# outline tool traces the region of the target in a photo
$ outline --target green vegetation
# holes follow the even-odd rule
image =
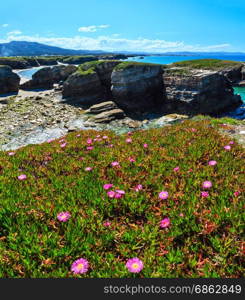
[[[198,60],[193,60],[177,62],[172,64],[172,66],[189,68],[192,69],[196,69],[215,70],[220,70],[232,67],[240,66],[243,64],[240,62],[226,60],[212,59],[196,59]]]
[[[126,142],[127,135],[117,136],[110,132],[82,131],[78,137],[76,132],[68,134],[64,139],[38,145],[32,145],[19,149],[12,157],[5,152],[0,152],[0,277],[185,277],[244,277],[242,262],[244,247],[242,238],[244,219],[244,160],[244,149],[235,143],[230,145],[231,151],[224,150],[224,146],[229,144],[229,138],[221,136],[218,131],[220,125],[214,125],[208,120],[194,121],[188,120],[179,124],[163,128],[134,132],[131,137],[132,142]],[[75,275],[70,270],[72,263],[80,257],[87,259],[90,265],[88,272],[82,275]],[[136,275],[129,273],[125,266],[127,260],[136,256],[144,262],[144,269]],[[125,195],[120,198],[109,198],[103,184],[113,183],[111,190],[119,189],[125,191]],[[71,218],[65,222],[60,222],[56,215],[63,211],[71,213]],[[166,217],[170,219],[170,225],[165,228],[160,228],[159,223]],[[212,187],[207,190],[202,187],[203,181],[212,181]],[[166,200],[159,199],[160,191],[167,191],[169,195]],[[211,166],[207,163],[212,160],[217,160],[217,165]],[[25,180],[17,180],[21,174],[27,175]],[[144,187],[136,192],[135,187],[140,184]],[[210,195],[202,196],[201,191],[208,191]],[[116,161],[121,165],[112,167],[111,163]],[[88,167],[92,167],[92,171],[84,171]],[[136,160],[130,162],[129,157]],[[93,148],[86,149],[92,144]]]
[[[131,68],[135,66],[161,66],[163,68],[166,66],[164,65],[157,64],[151,63],[146,63],[136,62],[128,61],[124,61],[122,62],[115,67],[115,70],[120,71],[126,69]]]

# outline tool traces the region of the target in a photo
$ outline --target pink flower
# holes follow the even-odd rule
[[[138,273],[142,270],[144,266],[142,261],[140,259],[136,258],[131,258],[133,259],[129,259],[126,264],[126,268],[127,268],[129,272],[134,273]]]
[[[80,137],[81,135],[82,134],[77,134],[76,137]]]
[[[167,217],[165,218],[162,220],[161,220],[160,224],[160,228],[165,228],[169,227],[170,223],[170,219]]]
[[[89,150],[93,150],[94,147],[93,146],[89,146],[85,149]]]
[[[58,220],[62,222],[66,222],[71,216],[72,215],[68,212],[62,212],[57,215]]]
[[[208,165],[211,166],[215,166],[217,163],[217,161],[213,160],[212,160],[208,162]]]
[[[189,172],[193,172],[193,169],[191,168],[187,171]]]
[[[127,135],[130,136],[134,133],[131,132],[128,132]]]
[[[125,195],[125,191],[123,190],[116,190],[116,193],[123,195]]]
[[[115,161],[111,163],[111,166],[115,167],[116,166],[120,166],[119,162]]]
[[[138,192],[139,191],[143,189],[143,186],[140,184],[139,184],[133,189]]]
[[[129,161],[131,162],[135,162],[137,160],[133,159],[135,158],[129,157]]]
[[[67,143],[64,143],[59,146],[62,148],[66,147]]]
[[[203,191],[201,192],[201,196],[205,198],[209,197],[209,192]]]
[[[15,152],[9,152],[8,155],[11,156],[15,155]]]
[[[234,143],[234,141],[230,141],[229,144],[229,145],[233,145]]]
[[[235,193],[234,191],[234,196],[236,197],[240,195],[240,191],[236,191]]]
[[[193,132],[196,132],[198,130],[194,128],[191,128],[192,133]]]
[[[106,227],[110,227],[111,226],[111,222],[107,221],[103,223],[103,226]]]
[[[110,144],[106,147],[111,148],[113,147],[113,144]]]
[[[211,181],[204,181],[202,185],[203,188],[207,189],[212,187],[212,185]]]
[[[148,148],[148,144],[145,143],[143,146],[144,148]]]
[[[105,139],[108,139],[108,136],[104,136],[101,138]]]
[[[49,139],[48,138],[47,143],[50,143],[54,141],[54,139]]]
[[[173,169],[175,173],[176,172],[177,172],[181,169],[178,167],[176,167]]]
[[[180,217],[184,217],[184,214],[182,213],[179,214]]]
[[[84,160],[84,157],[80,157],[79,160],[80,161]]]
[[[65,139],[61,139],[60,141],[59,139],[59,143],[61,143],[65,142]]]
[[[97,135],[96,138],[100,138],[101,136],[102,135]]]
[[[169,195],[167,191],[163,191],[159,193],[159,198],[163,200],[166,200],[167,199]]]
[[[28,177],[24,174],[22,174],[18,176],[18,179],[20,180],[24,180]]]
[[[116,194],[115,192],[111,190],[112,191],[108,191],[107,194],[109,198],[114,198]]]
[[[131,138],[127,138],[126,141],[126,143],[132,143],[132,139]]]
[[[87,144],[92,144],[93,140],[90,138],[88,139],[87,140]]]
[[[230,145],[226,145],[225,147],[224,145],[224,149],[228,151],[232,150],[231,149],[231,146]]]
[[[87,167],[86,166],[85,171],[92,171],[92,167]]]
[[[76,274],[82,274],[87,272],[89,268],[89,264],[87,260],[83,258],[81,258],[77,260],[72,264],[71,269],[71,271]]]
[[[110,189],[113,185],[114,184],[106,184],[102,186],[104,187],[103,188],[106,190]]]

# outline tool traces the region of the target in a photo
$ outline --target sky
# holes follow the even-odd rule
[[[72,49],[79,49],[113,51],[137,51],[148,52],[199,51],[245,52],[245,0],[88,0],[58,0],[43,0],[39,1],[31,0],[10,0],[1,2],[0,13],[0,43],[18,40],[33,41],[55,46]]]

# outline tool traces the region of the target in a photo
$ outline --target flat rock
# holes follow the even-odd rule
[[[118,108],[116,104],[112,101],[106,101],[108,102],[103,102],[92,106],[87,110],[84,112],[94,114],[99,114],[103,112],[108,111],[115,109],[117,109]]]
[[[89,119],[89,121],[91,121],[97,123],[108,123],[112,121],[117,119],[121,119],[125,117],[124,111],[120,109],[114,109],[112,110],[100,113]]]

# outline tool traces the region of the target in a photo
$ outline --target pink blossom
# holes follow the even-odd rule
[[[116,194],[115,192],[111,190],[112,191],[108,191],[107,194],[109,198],[114,198]]]
[[[230,141],[229,144],[232,145],[234,144],[234,141]]]
[[[115,199],[119,199],[122,198],[123,195],[119,193],[115,193],[114,197]]]
[[[94,149],[94,147],[93,146],[89,146],[85,149],[89,150],[89,151]]]
[[[19,181],[20,180],[24,180],[27,179],[27,176],[24,174],[22,174],[18,176]]]
[[[136,160],[134,158],[130,157],[129,158],[128,160],[131,162],[135,162]]]
[[[61,148],[65,148],[67,144],[68,143],[64,143],[60,145]]]
[[[97,135],[96,138],[100,138],[101,136],[102,135]]]
[[[71,216],[72,215],[68,212],[62,212],[57,215],[58,220],[62,222],[66,222]]]
[[[210,181],[204,181],[202,185],[203,188],[208,189],[212,187],[212,182]]]
[[[165,218],[162,220],[161,220],[160,224],[160,228],[165,228],[169,227],[170,223],[170,219],[167,217]]]
[[[101,138],[105,139],[108,139],[108,136],[104,136]]]
[[[142,270],[144,266],[142,261],[140,259],[136,258],[131,258],[133,259],[129,259],[126,264],[126,268],[127,268],[129,272],[134,273],[138,273]]]
[[[85,171],[92,171],[92,167],[87,167],[86,166]]]
[[[61,139],[60,141],[59,139],[59,143],[61,143],[65,142],[65,139]]]
[[[175,173],[176,172],[177,172],[181,169],[178,167],[176,167],[173,169]]]
[[[11,156],[15,155],[15,152],[9,152],[8,155]]]
[[[110,144],[106,147],[111,148],[115,146],[112,144]]]
[[[234,191],[234,196],[236,197],[240,195],[241,192],[240,191],[236,191],[235,193]]]
[[[184,217],[184,214],[182,213],[179,214],[180,217]]]
[[[111,226],[111,222],[107,221],[103,223],[103,226],[106,227],[110,227]]]
[[[146,142],[143,146],[144,148],[148,148],[148,144]]]
[[[85,158],[84,157],[80,157],[79,160],[80,161],[84,160]]]
[[[191,128],[192,133],[193,132],[196,132],[198,130],[194,128]]]
[[[123,190],[116,190],[115,189],[116,193],[123,195],[125,195],[125,191]]]
[[[76,274],[82,274],[87,272],[89,268],[89,264],[87,260],[83,258],[81,258],[77,260],[72,264],[71,269],[71,271]]]
[[[49,139],[48,138],[47,143],[50,143],[54,141],[54,139]]]
[[[93,140],[90,138],[88,139],[87,140],[87,144],[92,144]]]
[[[77,134],[76,137],[80,137],[81,135],[82,134]]]
[[[131,136],[133,133],[129,131],[127,134],[129,136]]]
[[[115,161],[111,163],[111,166],[115,167],[116,166],[120,166],[119,162]]]
[[[215,166],[217,163],[217,161],[213,160],[212,160],[208,162],[208,165],[211,166]]]
[[[103,187],[106,191],[107,190],[111,188],[112,186],[113,188],[113,184],[104,184]]]
[[[201,196],[205,198],[209,197],[209,192],[206,191],[202,191],[201,194]]]
[[[140,184],[139,184],[133,189],[138,192],[139,191],[143,189],[143,186]]]
[[[230,145],[226,145],[225,147],[224,145],[224,149],[228,151],[232,150],[231,149],[231,146]]]
[[[166,200],[167,199],[169,195],[167,191],[163,191],[159,193],[159,198],[163,200]]]
[[[132,143],[132,139],[131,138],[127,138],[126,141],[126,143]]]

